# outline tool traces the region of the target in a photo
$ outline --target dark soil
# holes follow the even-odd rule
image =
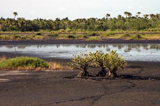
[[[102,78],[95,77],[80,79],[82,78],[75,78],[79,71],[0,71],[0,106],[107,106],[105,105],[114,106],[159,106],[160,104],[160,62],[128,62],[128,64],[124,70],[119,70],[118,74],[119,78],[114,79]],[[100,69],[90,69],[89,72],[93,74],[97,73]],[[68,60],[51,60],[54,61],[58,61],[65,64]]]
[[[84,40],[76,39],[57,39],[53,40],[28,40],[12,41],[0,41],[0,45],[31,45],[36,44],[37,46],[37,44],[41,45],[46,44],[134,44],[132,43],[139,44],[160,44],[160,40],[132,40],[116,39],[104,39],[101,41],[86,41],[83,39]]]

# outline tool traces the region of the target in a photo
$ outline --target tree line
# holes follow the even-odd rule
[[[147,30],[149,29],[160,28],[160,14],[144,14],[143,16],[139,16],[141,15],[141,12],[136,12],[138,13],[134,16],[129,12],[124,12],[124,15],[126,16],[119,15],[116,17],[111,17],[111,15],[110,14],[106,14],[106,16],[102,18],[92,18],[84,19],[86,18],[81,19],[77,19],[73,20],[68,19],[68,17],[62,19],[58,18],[54,19],[56,20],[46,19],[42,19],[40,18],[32,20],[27,20],[24,18],[17,18],[16,20],[16,16],[19,14],[16,12],[13,13],[14,17],[15,18],[8,18],[6,19],[2,17],[0,19],[0,31],[30,31],[49,30],[53,31],[62,30],[72,30],[91,31],[97,31],[116,30]]]

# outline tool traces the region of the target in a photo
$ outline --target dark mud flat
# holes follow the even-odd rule
[[[74,78],[79,71],[0,71],[0,106],[160,106],[160,62],[128,62],[128,64],[124,70],[120,70],[119,73],[120,77],[116,79],[106,79],[98,78],[80,79]],[[96,72],[96,70],[92,70],[94,71],[92,73]]]
[[[53,40],[28,40],[12,41],[2,41],[1,39],[0,44],[1,45],[31,45],[36,44],[36,45],[40,44],[38,45],[49,44],[134,44],[132,43],[139,44],[160,44],[160,40],[132,40],[116,39],[104,39],[101,41],[87,41],[79,39],[57,39]]]

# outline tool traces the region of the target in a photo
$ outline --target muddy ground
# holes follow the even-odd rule
[[[115,79],[99,78],[94,77],[85,79],[75,78],[78,72],[78,71],[65,70],[61,71],[55,71],[57,70],[49,71],[0,71],[0,106],[160,106],[160,62],[128,62],[128,63],[124,70],[119,70],[118,74],[119,78]],[[82,44],[111,43],[136,43],[140,44],[147,43],[145,44],[152,43],[160,43],[160,41],[138,41],[134,40],[128,41],[122,40],[109,39],[103,41],[95,42],[97,41],[88,42],[81,40],[72,40],[38,41],[0,41],[0,45],[14,45],[37,44]],[[70,60],[62,59],[44,59],[50,61],[55,61],[65,65]],[[1,51],[0,56],[4,55],[8,58],[19,56],[22,54],[5,53]],[[100,69],[91,69],[89,70],[92,74],[96,74]]]
[[[26,40],[14,41],[10,40],[12,41],[6,41],[0,40],[0,45],[32,45],[37,44],[35,45],[51,44],[160,44],[160,40],[133,40],[117,39],[104,39],[101,41],[85,41],[85,39],[57,39],[53,40]]]
[[[115,79],[97,78],[91,78],[85,79],[75,78],[78,72],[78,71],[37,71],[0,71],[0,106],[160,106],[160,62],[128,62],[128,64],[124,70],[120,70],[118,74],[119,78]],[[94,74],[98,72],[98,69],[94,70],[91,69],[90,72]]]

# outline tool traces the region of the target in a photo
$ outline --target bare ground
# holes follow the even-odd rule
[[[0,106],[159,106],[160,104],[160,63],[156,62],[128,62],[128,64],[124,70],[120,70],[118,74],[119,74],[119,78],[115,79],[95,78],[82,79],[74,78],[79,71],[21,71],[0,71]],[[93,74],[99,70],[89,70]]]

